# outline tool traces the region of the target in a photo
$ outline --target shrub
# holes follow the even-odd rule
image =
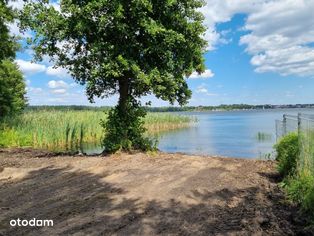
[[[274,147],[276,149],[277,155],[276,159],[278,162],[278,170],[282,176],[294,175],[295,174],[297,162],[300,153],[298,135],[295,133],[290,133],[282,138]]]
[[[143,119],[146,114],[144,108],[140,107],[136,101],[132,100],[127,102],[127,104],[123,107],[119,105],[109,111],[109,113],[107,121],[101,121],[101,124],[105,130],[105,136],[103,142],[104,152],[109,153],[113,153],[120,150],[127,151],[135,150],[150,151],[156,150],[156,145],[153,141],[148,138],[143,136],[146,130],[144,126],[144,122]]]
[[[286,188],[288,196],[291,200],[301,205],[302,209],[303,210],[308,213],[314,218],[314,176],[310,173],[306,171],[303,171],[298,174],[297,174],[293,177],[289,177],[285,180],[286,182]]]

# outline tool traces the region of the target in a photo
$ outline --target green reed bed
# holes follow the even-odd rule
[[[146,127],[148,133],[150,134],[154,134],[165,131],[188,127],[189,126],[197,121],[196,118],[190,116],[186,116],[168,113],[148,113],[145,118],[145,129]]]
[[[78,149],[84,143],[99,143],[103,136],[103,130],[99,123],[101,119],[105,120],[107,116],[105,112],[97,110],[85,110],[81,111],[69,110],[40,110],[36,111],[29,111],[24,113],[19,117],[7,119],[0,125],[0,147],[23,147],[46,148],[52,150],[71,150]],[[162,131],[177,129],[189,126],[195,119],[187,116],[165,113],[148,113],[144,120],[147,129],[149,134],[155,134]]]

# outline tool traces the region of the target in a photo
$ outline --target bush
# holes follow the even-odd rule
[[[302,173],[296,175],[293,177],[289,177],[285,180],[286,182],[286,188],[288,195],[289,198],[293,201],[301,205],[302,209],[303,210],[308,213],[310,213],[313,218],[314,218],[314,177],[311,173],[304,171],[300,172]]]
[[[156,143],[149,139],[143,136],[146,130],[144,127],[144,123],[143,119],[146,114],[144,108],[140,107],[136,101],[128,101],[125,107],[121,107],[119,105],[109,111],[109,113],[107,121],[102,121],[101,124],[105,130],[105,136],[103,141],[104,153],[113,153],[120,150],[127,151],[136,150],[147,151],[151,151],[156,150]]]
[[[296,170],[297,162],[300,154],[299,143],[298,135],[295,133],[290,133],[282,138],[274,147],[276,149],[277,155],[276,159],[278,162],[278,170],[282,176],[291,176],[295,174]]]

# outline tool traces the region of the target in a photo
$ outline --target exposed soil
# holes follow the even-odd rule
[[[294,235],[299,234],[310,235],[314,233],[304,227],[305,221],[299,216],[295,207],[288,204],[277,184],[278,178],[272,161],[265,161],[210,157],[203,157],[161,153],[155,155],[141,154],[123,154],[106,157],[95,157],[56,155],[48,152],[23,149],[0,149],[0,235],[160,235]],[[53,219],[54,227],[9,227],[10,219]]]

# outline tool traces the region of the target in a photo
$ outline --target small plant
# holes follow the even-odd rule
[[[258,132],[256,136],[256,139],[261,142],[271,140],[272,138],[272,134],[262,132]]]
[[[273,160],[274,159],[273,155],[274,157],[274,153],[263,153],[265,154],[260,153],[259,156],[259,157],[261,160],[265,160],[270,161],[268,160]]]
[[[302,171],[302,172],[293,177],[289,177],[285,180],[286,184],[285,187],[287,191],[288,195],[289,198],[293,201],[299,203],[304,211],[311,214],[314,218],[314,177],[310,172],[306,171]]]
[[[294,175],[296,170],[297,162],[298,159],[300,154],[299,146],[299,142],[298,135],[295,133],[290,133],[279,140],[279,142],[273,147],[276,149],[277,155],[276,159],[278,162],[278,171],[284,176]]]

